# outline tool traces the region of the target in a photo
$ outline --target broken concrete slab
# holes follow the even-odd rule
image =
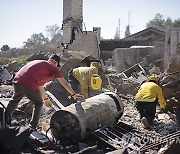
[[[139,85],[139,83],[124,83],[120,84],[117,90],[118,93],[123,94],[125,95],[130,94],[134,95],[136,91],[135,90]]]
[[[141,62],[146,61],[145,63],[151,63],[155,61],[157,59],[159,59],[163,57],[163,53],[160,48],[152,48],[146,47],[148,48],[118,48],[114,50],[113,51],[113,57],[115,64],[117,73],[119,73],[126,69],[127,69],[132,66],[136,64]],[[144,58],[145,57],[147,58]]]
[[[172,61],[169,65],[165,72],[167,72],[167,74],[170,74],[175,73],[173,75],[179,77],[180,79],[180,73],[176,73],[176,72],[180,71],[180,63],[178,63],[174,61]]]
[[[10,100],[10,98],[0,98],[0,101],[6,108]]]
[[[180,92],[180,64],[179,64],[175,62],[171,62],[167,69],[166,69],[165,73],[161,75],[162,77],[161,84],[163,88],[163,93],[165,98],[175,97],[174,96],[174,94],[178,92],[179,90]]]
[[[48,59],[48,55],[47,54],[40,51],[37,53],[33,54],[29,57],[25,60],[27,61],[38,60],[47,60]]]
[[[158,74],[162,73],[160,69],[160,68],[154,66],[154,67],[149,70],[149,74],[151,75],[155,74],[160,75]]]
[[[0,98],[10,98],[12,96],[13,92],[13,90],[14,90],[12,85],[1,85],[0,88],[1,97]]]
[[[9,71],[5,68],[0,67],[0,82],[3,82],[7,80],[10,80],[12,75],[8,72]]]
[[[11,74],[18,71],[20,68],[20,64],[16,61],[12,61],[14,62],[9,63],[3,66],[7,69],[7,71],[11,73]]]
[[[171,118],[167,115],[169,114],[164,113],[162,114],[158,114],[158,119],[160,120],[165,119],[169,119]]]
[[[88,53],[86,52],[77,52],[73,51],[75,52],[68,52],[71,53],[70,57],[68,57],[68,58],[62,66],[61,65],[60,71],[63,75],[66,80],[67,80],[67,77],[68,73],[70,70],[79,66],[82,60],[91,55],[86,54]]]
[[[124,73],[127,78],[128,78],[133,75],[135,75],[135,73],[138,74],[136,73],[142,72],[144,75],[145,77],[146,73],[145,70],[143,68],[140,64],[141,63],[138,63],[134,65],[123,71],[121,72]]]

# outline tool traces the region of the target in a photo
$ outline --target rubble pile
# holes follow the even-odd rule
[[[152,140],[155,139],[157,144],[170,134],[179,132],[180,116],[180,107],[179,103],[180,95],[180,65],[174,62],[173,61],[163,73],[161,68],[156,66],[162,66],[159,61],[149,72],[145,69],[139,63],[118,74],[110,72],[102,75],[104,79],[103,88],[93,95],[97,95],[106,91],[110,91],[119,95],[124,106],[124,111],[122,116],[117,123],[119,128],[123,124],[133,128],[134,132],[128,128],[130,130],[143,141],[138,148],[142,148],[142,151],[159,153],[162,151],[166,151],[170,148],[172,144],[166,144],[166,143],[156,146]],[[55,111],[54,109],[43,106],[39,127],[31,135],[28,139],[28,144],[22,148],[22,151],[33,151],[30,153],[54,153],[58,152],[65,153],[91,153],[95,152],[103,153],[110,152],[117,149],[100,144],[93,134],[81,141],[70,140],[56,141],[53,137],[50,131],[50,120]],[[150,129],[145,129],[141,123],[134,99],[134,95],[140,85],[145,79],[147,75],[155,73],[158,75],[161,80],[161,85],[163,89],[164,96],[167,101],[168,107],[166,111],[162,112],[158,105],[154,123]],[[9,81],[11,80],[12,73],[16,72],[18,64],[16,63],[12,63],[9,69],[2,67],[0,75],[0,102],[6,106],[8,102],[13,94],[13,88]],[[28,126],[33,107],[25,97],[21,101],[12,119],[12,127],[24,126]],[[63,65],[60,69],[61,73],[67,75],[67,71],[79,65],[83,60],[87,60],[89,56],[83,53],[73,55],[65,53],[62,61]],[[66,106],[72,104],[68,98],[67,100],[67,95],[61,87],[54,79],[45,86],[47,90],[51,92],[62,104]],[[119,143],[116,137],[113,143]],[[125,146],[126,150],[131,146],[129,144]],[[72,65],[76,62],[76,66]],[[106,126],[102,127],[106,129]],[[152,146],[152,148],[148,147]]]

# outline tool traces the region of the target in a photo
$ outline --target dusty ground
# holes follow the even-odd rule
[[[144,129],[139,119],[139,115],[136,109],[134,100],[132,95],[129,100],[122,99],[124,106],[124,112],[122,116],[119,121],[129,125],[133,127],[138,131],[139,131],[142,137],[146,135],[153,136],[160,136],[162,137],[174,132],[178,131],[179,129],[177,125],[177,121],[175,115],[170,113],[166,114],[167,113],[161,113],[159,112],[159,108],[157,105],[157,110],[156,117],[154,123],[154,125],[149,129]],[[31,117],[32,110],[32,106],[31,106],[26,98],[25,98],[20,101],[17,111],[16,110],[12,119],[12,126],[18,126],[24,125],[22,126],[28,125],[29,121]],[[49,121],[51,117],[51,116],[54,112],[54,110],[45,106],[43,106],[42,115],[40,121],[38,130],[41,131],[46,131],[48,128]],[[13,93],[13,87],[10,85],[1,85],[0,87],[0,91],[1,95],[0,100],[3,104],[7,105],[8,102]],[[25,149],[24,152],[25,154],[28,149]],[[30,148],[32,150],[31,154],[34,151]],[[44,151],[47,152],[47,151],[48,150]],[[50,153],[53,151],[49,152]]]

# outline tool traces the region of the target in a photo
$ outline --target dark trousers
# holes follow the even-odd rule
[[[141,118],[145,117],[151,125],[151,123],[152,123],[155,117],[156,109],[157,100],[154,101],[156,102],[138,102],[137,100],[136,104],[137,110],[138,110],[140,114],[140,118]]]
[[[23,97],[26,96],[30,101],[30,102],[34,104],[34,108],[32,114],[31,120],[30,123],[33,128],[36,128],[37,125],[41,114],[41,110],[43,105],[43,102],[42,97],[39,90],[31,90],[19,84],[14,84],[14,88],[15,92],[7,107],[7,112],[11,117],[12,115],[13,114],[15,109],[17,108],[18,104]]]

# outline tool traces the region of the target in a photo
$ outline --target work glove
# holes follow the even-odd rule
[[[76,93],[70,96],[75,100],[77,100],[79,98],[85,98],[80,94],[76,94]]]
[[[49,98],[45,99],[44,100],[44,104],[48,107],[52,107],[52,103]]]

